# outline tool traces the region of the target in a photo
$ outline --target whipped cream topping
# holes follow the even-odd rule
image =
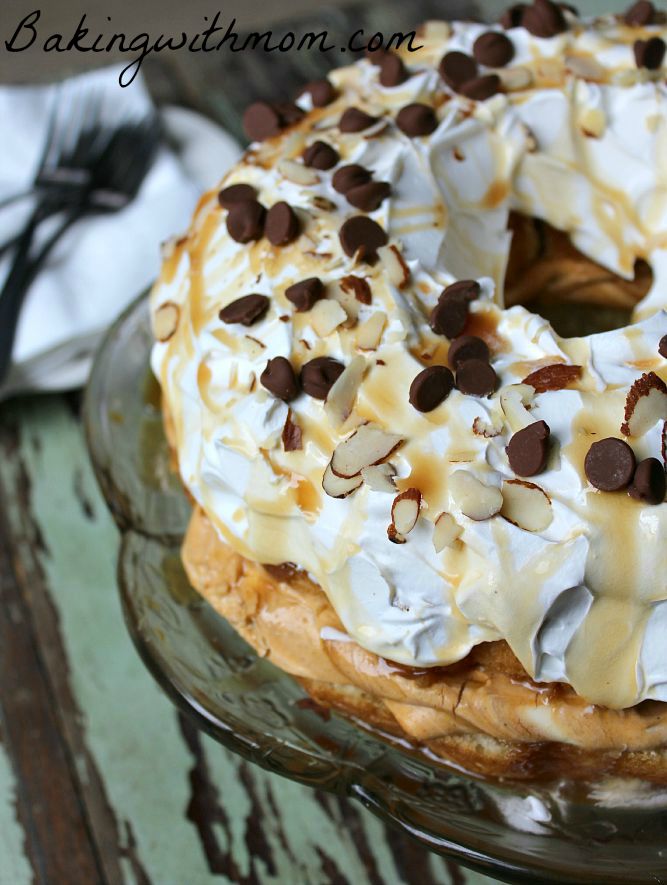
[[[339,97],[325,108],[312,108],[308,95],[298,101],[309,114],[283,136],[253,146],[223,182],[253,185],[265,207],[285,200],[298,212],[302,234],[288,246],[272,247],[265,238],[244,246],[229,237],[215,192],[203,196],[188,234],[171,245],[151,298],[155,313],[168,302],[178,307],[178,326],[170,339],[155,344],[151,360],[172,420],[182,480],[228,544],[247,558],[267,564],[295,561],[323,587],[350,637],[373,652],[400,663],[422,667],[456,662],[479,642],[505,639],[534,680],[566,682],[589,701],[623,709],[647,698],[667,700],[667,651],[661,638],[667,622],[667,504],[646,506],[622,493],[603,494],[588,484],[582,463],[593,441],[620,434],[628,389],[644,371],[667,379],[667,362],[658,355],[658,342],[667,332],[667,110],[664,72],[637,71],[631,43],[665,28],[630,28],[608,18],[584,23],[571,19],[571,30],[548,40],[534,37],[521,27],[507,32],[515,46],[515,59],[502,72],[507,91],[479,104],[453,94],[437,74],[438,60],[451,48],[469,52],[485,25],[428,23],[421,51],[403,55],[410,77],[398,87],[381,88],[376,67],[366,60],[330,74]],[[503,281],[511,240],[506,224],[512,209],[562,228],[585,255],[630,280],[638,257],[651,263],[654,283],[628,328],[582,338],[561,339],[545,320],[521,307],[503,310]],[[495,395],[480,399],[455,390],[433,412],[419,413],[408,403],[409,384],[425,366],[447,363],[447,340],[432,333],[426,321],[443,287],[461,278],[476,278],[482,287],[465,332],[485,337],[499,381]],[[358,163],[391,185],[391,195],[369,216],[379,223],[410,269],[407,284],[397,287],[382,260],[371,266],[344,254],[337,234],[343,220],[359,213],[331,186],[332,171],[314,171],[315,183],[299,184],[287,177],[282,160],[295,160],[317,138],[336,147],[342,164]],[[524,529],[499,514],[480,522],[465,516],[451,491],[451,476],[460,470],[499,490],[515,479],[505,449],[514,431],[541,419],[550,426],[552,444],[546,470],[532,479],[549,498],[550,524],[539,531]],[[394,496],[363,484],[345,499],[331,498],[321,484],[335,447],[363,422],[373,422],[404,440],[391,457],[397,492],[416,487],[423,497],[419,517],[405,544],[393,545],[386,536]],[[346,364],[361,354],[366,368],[351,415],[338,427],[321,401],[302,393],[288,406],[258,383],[268,358],[287,357],[295,368],[318,356],[332,356]],[[314,311],[296,313],[283,293],[290,284],[317,275],[334,298],[342,279],[351,274],[367,280],[373,297],[327,336],[317,335]],[[537,393],[517,386],[534,370],[557,363],[583,366],[582,377],[568,388]],[[217,316],[221,308],[251,291],[270,297],[269,312],[252,326],[224,325]],[[414,101],[436,107],[438,128],[428,137],[408,138],[393,123],[397,110]],[[637,458],[663,456],[663,422],[657,420],[641,437],[630,440]],[[368,132],[341,133],[336,123],[350,105],[383,119]],[[451,514],[461,532],[456,542],[437,553],[433,543],[434,526],[441,513]],[[375,350],[361,351],[356,343],[360,328],[380,313],[383,333]],[[286,452],[280,438],[289,412],[302,431],[303,449]]]

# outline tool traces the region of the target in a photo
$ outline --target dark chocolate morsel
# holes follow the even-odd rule
[[[596,488],[603,491],[616,491],[626,488],[632,480],[636,466],[636,461],[632,448],[624,441],[617,438],[606,438],[593,444],[586,455],[584,466],[586,476],[591,484]]]
[[[404,82],[407,78],[408,74],[400,57],[392,52],[386,52],[379,61],[379,65],[380,69],[379,78],[381,85],[385,87],[394,87]]]
[[[648,0],[639,0],[635,3],[625,12],[624,21],[626,25],[633,27],[642,27],[655,23],[656,13],[654,4]]]
[[[298,383],[291,363],[285,357],[279,356],[268,360],[267,364],[260,376],[260,383],[271,393],[278,398],[286,402],[293,400],[299,393]]]
[[[479,36],[475,41],[473,48],[473,55],[477,62],[489,67],[502,67],[508,64],[514,56],[514,46],[511,40],[503,33],[496,31],[487,31]]]
[[[460,86],[459,92],[466,97],[476,101],[484,101],[502,91],[502,82],[497,74],[487,74],[475,78],[466,82]]]
[[[377,122],[378,118],[371,115],[355,107],[350,107],[345,110],[339,121],[339,128],[341,132],[348,133],[353,133],[360,132],[369,128]]]
[[[298,312],[302,312],[310,310],[318,300],[320,300],[324,293],[324,287],[320,279],[316,277],[311,277],[298,282],[292,285],[286,289],[285,294],[286,298],[293,304]]]
[[[660,355],[667,359],[667,335],[662,337],[659,343],[658,350]]]
[[[301,369],[300,379],[303,390],[310,396],[317,399],[325,400],[332,386],[345,369],[344,365],[331,357],[318,357],[304,364]]]
[[[655,458],[647,458],[638,463],[628,494],[635,499],[648,504],[656,505],[664,503],[667,486],[665,468],[662,462]]]
[[[655,36],[645,41],[641,40],[635,41],[633,48],[637,67],[655,71],[661,67],[665,56],[666,45],[662,38]]]
[[[515,433],[512,437],[506,449],[511,469],[519,476],[526,477],[535,475],[541,472],[546,465],[549,450],[550,428],[544,421],[538,421]]]
[[[434,365],[424,369],[415,377],[410,386],[409,395],[409,401],[414,408],[421,412],[430,412],[443,402],[447,398],[454,386],[454,377],[450,369],[441,365]]]
[[[345,194],[353,188],[371,181],[372,175],[370,171],[363,167],[357,164],[352,164],[343,166],[334,173],[332,179],[332,184],[335,190],[340,193]]]
[[[459,363],[456,372],[456,385],[458,390],[465,394],[482,397],[491,395],[495,391],[497,384],[497,376],[495,371],[486,360],[472,358]]]
[[[226,226],[231,238],[238,242],[245,243],[259,239],[262,235],[266,210],[257,200],[251,199],[232,204],[227,215]]]
[[[537,37],[548,38],[552,37],[567,30],[567,23],[562,9],[555,3],[550,0],[534,0],[533,4],[527,7],[523,13],[521,24],[532,34]]]
[[[298,236],[300,227],[298,217],[290,205],[284,201],[280,201],[272,206],[267,212],[264,227],[264,234],[274,246],[286,245]]]
[[[256,196],[256,190],[253,186],[243,183],[237,183],[229,186],[221,190],[218,195],[218,201],[223,208],[229,209],[233,204],[247,200],[254,200]]]
[[[499,20],[499,24],[506,30],[521,26],[523,15],[528,5],[523,3],[519,3],[510,6],[503,12]]]
[[[391,187],[389,183],[385,182],[380,182],[370,181],[364,184],[358,185],[348,190],[345,195],[349,203],[356,208],[368,213],[375,210],[380,206],[384,199],[388,197],[391,192]]]
[[[438,121],[434,110],[431,106],[419,103],[412,103],[400,109],[396,118],[396,123],[398,127],[402,132],[410,137],[422,136],[431,134],[438,127]]]
[[[469,279],[460,280],[447,286],[439,296],[439,300],[451,297],[455,295],[470,303],[478,298],[481,290],[479,283],[475,280]]]
[[[451,88],[457,91],[463,83],[476,77],[478,72],[477,64],[473,57],[456,49],[445,54],[441,60],[439,66],[439,71],[440,75],[447,85]]]
[[[282,125],[281,117],[275,106],[267,102],[258,101],[249,105],[244,112],[242,122],[245,133],[251,141],[262,141],[279,133]]]
[[[339,238],[344,251],[350,258],[358,253],[360,258],[368,263],[373,264],[377,259],[377,249],[387,244],[388,240],[387,234],[379,224],[366,216],[355,216],[344,222],[339,232]]]
[[[306,148],[302,154],[304,165],[321,170],[327,170],[333,168],[339,161],[339,156],[337,151],[330,145],[325,142],[318,140]]]
[[[484,340],[476,336],[468,335],[462,335],[452,341],[448,354],[448,360],[451,367],[456,369],[459,363],[472,359],[476,359],[484,361],[488,361],[490,356],[488,346]]]
[[[337,94],[336,90],[328,79],[324,78],[318,80],[312,81],[306,84],[302,91],[302,94],[306,93],[310,95],[314,107],[323,107],[331,103],[336,98]]]
[[[219,317],[224,323],[229,324],[239,323],[245,326],[249,326],[263,317],[267,311],[270,303],[269,298],[265,295],[253,293],[242,297],[235,300],[225,307],[219,313]]]
[[[469,314],[469,306],[466,299],[456,294],[446,295],[446,289],[431,312],[429,321],[432,331],[439,335],[443,335],[451,340],[460,336],[464,330]]]

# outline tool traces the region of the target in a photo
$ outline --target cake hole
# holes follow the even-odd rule
[[[633,280],[627,280],[587,258],[572,244],[567,234],[552,227],[543,221],[512,213],[510,217],[509,228],[513,234],[505,282],[505,301],[507,308],[519,303],[548,320],[559,335],[566,338],[582,336],[624,327],[632,322],[633,307],[647,295],[654,281],[651,267],[642,259],[636,260]]]

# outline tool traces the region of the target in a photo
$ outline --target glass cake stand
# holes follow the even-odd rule
[[[667,792],[647,785],[622,783],[593,785],[584,789],[563,781],[549,786],[486,782],[447,767],[419,751],[363,729],[338,715],[323,715],[293,679],[256,654],[190,587],[180,563],[179,548],[191,510],[170,462],[162,427],[158,389],[148,366],[151,338],[147,298],[143,296],[131,305],[110,330],[98,354],[86,394],[84,412],[90,455],[103,493],[122,534],[119,568],[119,585],[127,627],[145,664],[170,698],[206,732],[232,750],[267,769],[307,785],[355,797],[386,822],[411,834],[425,846],[479,871],[510,882],[667,883]]]

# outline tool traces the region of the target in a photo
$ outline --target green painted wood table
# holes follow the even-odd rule
[[[96,486],[86,451],[80,419],[80,395],[27,396],[0,407],[0,885],[121,883],[187,885],[202,883],[314,883],[481,885],[492,881],[427,852],[405,835],[390,831],[357,802],[311,790],[254,767],[202,734],[170,704],[144,668],[124,627],[115,583],[119,536]],[[156,98],[196,107],[239,134],[239,112],[251,97],[275,95],[274,59],[245,53],[226,60],[185,54],[169,64],[148,63],[146,72]],[[437,11],[455,17],[472,6],[464,2],[430,3],[425,1],[320,13],[313,22],[299,22],[304,30],[316,25],[342,35],[360,27],[376,29],[423,19]],[[323,72],[329,61],[304,53],[281,58],[280,93],[292,94],[298,84]]]

